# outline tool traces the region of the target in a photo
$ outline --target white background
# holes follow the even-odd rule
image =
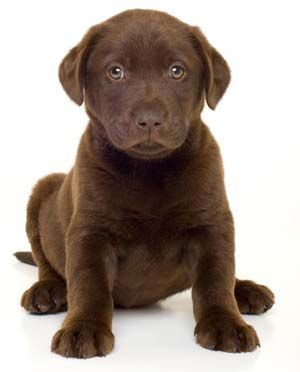
[[[211,1],[191,1],[185,0],[161,1],[15,1],[1,2],[0,37],[1,62],[0,109],[0,188],[0,259],[1,307],[0,368],[26,371],[121,371],[213,371],[300,371],[299,340],[299,301],[300,197],[299,163],[300,159],[300,102],[299,1]],[[54,171],[68,171],[73,164],[78,142],[87,122],[87,117],[83,109],[72,103],[62,90],[57,77],[58,64],[65,54],[81,37],[88,27],[126,9],[137,7],[165,10],[191,24],[200,26],[211,42],[227,59],[232,71],[232,84],[214,113],[206,109],[203,116],[221,146],[225,166],[227,190],[236,222],[237,272],[241,278],[250,278],[269,285],[275,293],[277,302],[274,308],[266,315],[245,317],[256,329],[261,340],[262,348],[250,354],[235,355],[208,351],[195,344],[193,337],[194,324],[189,291],[148,309],[116,312],[113,326],[116,337],[115,351],[104,359],[96,358],[89,360],[68,360],[49,352],[51,338],[62,322],[63,314],[48,316],[30,316],[19,305],[21,294],[38,278],[36,269],[16,262],[12,256],[15,250],[30,250],[24,230],[26,205],[31,188],[38,178]]]

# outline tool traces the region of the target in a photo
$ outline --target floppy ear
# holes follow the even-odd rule
[[[69,52],[64,58],[61,63],[59,67],[59,79],[65,91],[71,99],[79,105],[81,105],[83,101],[84,95],[84,86],[85,70],[86,64],[90,50],[96,35],[98,28],[95,26],[88,31],[80,42],[73,48]]]
[[[193,37],[195,46],[202,59],[204,64],[205,74],[205,90],[206,100],[209,107],[214,110],[219,101],[224,94],[229,84],[230,80],[230,70],[228,64],[218,51],[213,47],[210,44],[198,27],[192,27]]]

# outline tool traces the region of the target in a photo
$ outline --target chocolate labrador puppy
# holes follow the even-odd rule
[[[19,260],[38,265],[39,279],[22,297],[22,306],[31,313],[44,314],[68,310],[61,329],[54,335],[51,349],[62,356],[83,358],[106,355],[113,349],[112,317],[114,305],[127,308],[148,305],[191,287],[196,326],[195,331],[196,341],[205,348],[230,352],[253,351],[260,343],[253,328],[245,323],[240,313],[261,314],[273,305],[274,296],[267,287],[235,278],[234,245],[234,225],[225,190],[222,163],[218,145],[209,130],[200,117],[205,101],[214,110],[230,82],[230,72],[227,63],[217,50],[213,48],[199,29],[188,25],[165,13],[148,10],[129,10],[91,28],[79,43],[64,58],[59,69],[59,77],[64,89],[71,99],[80,105],[84,102],[90,121],[81,139],[74,167],[68,174],[52,174],[40,180],[35,187],[28,204],[26,229],[33,253],[20,252],[16,254]]]

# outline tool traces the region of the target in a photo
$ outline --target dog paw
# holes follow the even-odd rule
[[[103,325],[96,325],[89,321],[76,321],[58,331],[53,337],[51,349],[52,351],[65,357],[82,358],[88,358],[96,356],[105,356],[114,348],[114,337],[109,328]]]
[[[273,306],[274,302],[274,295],[270,289],[263,285],[260,285],[252,281],[248,280],[240,280],[242,281],[237,281],[235,289],[235,295],[238,306],[241,313],[246,314],[260,314],[265,312]]]
[[[208,349],[234,353],[247,352],[255,350],[257,346],[260,346],[258,337],[254,329],[243,321],[238,315],[212,310],[211,313],[201,318],[196,327],[195,330],[196,341],[203,347]]]
[[[44,280],[37,282],[23,294],[21,301],[21,306],[31,313],[36,314],[41,314],[54,313],[67,310],[66,287],[64,281],[54,280]]]

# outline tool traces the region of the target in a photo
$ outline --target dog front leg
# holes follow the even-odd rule
[[[205,348],[230,352],[242,352],[251,351],[255,349],[259,343],[255,330],[250,326],[245,323],[240,314],[234,294],[235,280],[234,247],[234,233],[232,217],[230,211],[220,217],[215,224],[199,228],[199,231],[194,232],[190,249],[193,257],[189,260],[192,282],[192,293],[194,314],[196,321],[195,335],[197,342]]]
[[[79,224],[72,224],[68,231],[66,241],[66,274],[68,297],[68,311],[61,329],[54,336],[52,343],[52,351],[57,353],[66,357],[86,358],[94,356],[102,356],[107,354],[113,349],[114,343],[114,337],[111,330],[112,325],[113,307],[112,291],[114,276],[115,264],[115,260],[112,248],[109,243],[107,237],[99,231],[99,226],[85,226]]]

